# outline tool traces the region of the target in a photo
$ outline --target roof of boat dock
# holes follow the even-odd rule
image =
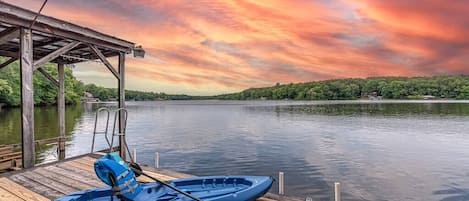
[[[33,51],[34,59],[38,59],[67,46],[74,42],[81,42],[69,50],[66,55],[61,55],[57,58],[50,62],[56,63],[71,64],[89,60],[100,59],[89,47],[89,44],[95,45],[102,53],[106,57],[116,56],[121,52],[130,53],[135,47],[135,43],[131,42],[81,26],[52,17],[40,14],[34,22],[37,13],[23,8],[0,1],[0,56],[4,56],[8,57],[17,58],[20,46],[19,33],[21,27],[27,28],[31,27],[32,33],[34,52]]]

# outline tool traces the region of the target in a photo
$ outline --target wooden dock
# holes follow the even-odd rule
[[[22,165],[22,159],[21,144],[9,144],[7,145],[0,145],[0,172],[6,170],[16,170],[21,169]],[[50,145],[57,144],[60,138],[56,137],[54,138],[50,138],[46,139],[36,140],[34,142],[35,147],[38,148],[41,146],[46,145]]]
[[[16,171],[0,174],[0,201],[45,201],[53,200],[66,194],[90,188],[107,186],[95,176],[93,165],[94,161],[99,155],[91,154],[86,155],[75,157],[58,162],[40,165],[33,168]],[[192,175],[166,170],[155,169],[147,167],[142,167],[149,175],[162,180],[170,180],[178,178],[184,178],[191,177]],[[267,195],[257,200],[268,201],[278,200],[293,201],[297,201],[301,199],[288,198],[269,193]],[[136,179],[142,182],[153,182],[153,180],[142,175]]]

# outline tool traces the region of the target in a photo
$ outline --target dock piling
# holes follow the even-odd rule
[[[340,201],[341,199],[340,188],[340,184],[339,182],[335,182],[334,184],[335,200],[336,201]]]
[[[20,60],[20,83],[21,93],[21,126],[22,156],[22,164],[23,168],[30,168],[35,166],[35,155],[34,132],[34,111],[33,88],[33,73],[34,69],[33,50],[33,42],[32,33],[31,29],[21,28],[20,31],[20,50],[19,54]]]
[[[133,162],[135,162],[136,164],[137,160],[137,152],[135,147],[133,150],[133,158],[132,156]]]
[[[65,159],[65,132],[66,134],[65,125],[65,81],[64,64],[60,63],[57,65],[58,73],[58,81],[59,85],[57,99],[57,104],[59,116],[59,122],[58,120],[59,129],[58,148],[58,152],[59,160],[61,160]]]
[[[155,169],[158,169],[159,167],[159,153],[157,152],[155,152],[155,157],[154,161],[155,165]]]
[[[278,192],[280,196],[283,196],[284,194],[284,172],[279,172],[279,187],[278,191],[280,192]]]

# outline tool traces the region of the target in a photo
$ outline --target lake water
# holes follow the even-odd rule
[[[455,101],[326,101],[304,102],[282,101],[160,101],[156,102],[127,102],[129,117],[127,133],[129,146],[137,149],[138,162],[152,165],[155,151],[160,152],[160,164],[162,168],[198,175],[245,174],[277,176],[279,171],[285,172],[285,194],[300,197],[309,196],[316,200],[331,200],[334,181],[342,182],[343,200],[469,200],[469,102]],[[101,103],[67,107],[67,135],[71,136],[67,146],[67,156],[89,153],[94,121],[95,109],[106,105],[115,108],[115,104],[105,104]],[[20,139],[19,109],[4,109],[0,110],[0,144],[18,143]],[[56,107],[42,107],[35,110],[36,139],[52,137],[58,135]],[[44,146],[37,151],[41,154],[37,161],[55,160],[55,146]],[[102,135],[97,141],[98,149],[106,148]],[[271,190],[277,192],[276,183]]]

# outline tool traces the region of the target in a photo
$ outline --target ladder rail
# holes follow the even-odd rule
[[[101,107],[96,111],[95,118],[95,122],[94,126],[92,142],[91,149],[91,153],[95,152],[94,151],[94,147],[96,138],[96,134],[104,134],[105,138],[106,141],[109,146],[111,145],[109,139],[107,135],[108,131],[109,123],[110,111],[109,109],[105,107]],[[104,113],[105,112],[106,122],[105,126],[104,131],[97,131],[98,123],[99,122],[98,119],[99,119],[100,113]]]
[[[132,162],[135,162],[133,157],[131,153],[127,143],[126,132],[128,116],[128,112],[127,109],[123,108],[118,108],[115,112],[114,118],[114,122],[113,127],[109,152],[111,152],[113,147],[114,139],[115,135],[116,136],[118,137],[123,136],[123,147],[121,147],[121,149],[124,148],[127,152]],[[119,128],[115,128],[121,125],[116,122],[119,122],[119,115],[121,112],[124,117],[122,120],[124,122],[121,122],[123,125],[120,131],[119,133]]]

